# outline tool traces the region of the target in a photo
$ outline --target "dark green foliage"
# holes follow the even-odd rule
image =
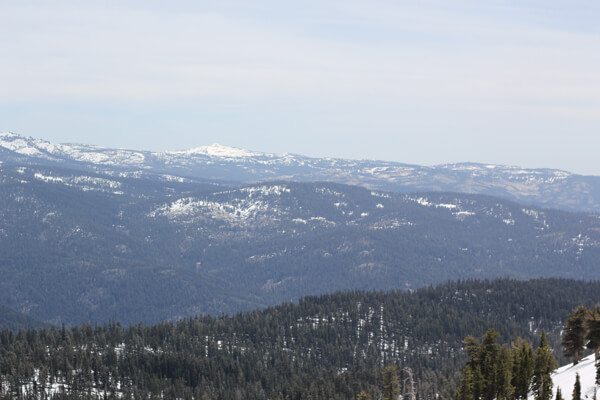
[[[512,355],[511,350],[507,347],[502,347],[499,354],[497,374],[497,395],[496,399],[501,400],[509,400],[514,398],[515,389],[512,383]]]
[[[460,400],[471,400],[475,399],[492,400],[497,399],[508,400],[513,398],[514,390],[512,383],[512,357],[510,349],[498,343],[499,333],[494,330],[488,330],[484,335],[480,343],[472,337],[466,337],[465,342],[465,350],[470,357],[463,369],[461,381],[455,399]]]
[[[370,400],[372,399],[370,395],[366,392],[364,391],[362,391],[356,395],[355,400]]]
[[[566,322],[562,339],[562,343],[564,351],[564,356],[572,358],[574,364],[578,363],[582,356],[582,352],[584,351],[586,342],[585,338],[586,334],[586,316],[588,312],[584,306],[578,306],[571,314]]]
[[[533,381],[532,390],[535,398],[549,400],[552,394],[552,382],[549,374],[556,368],[556,360],[552,357],[547,335],[542,331],[540,345],[533,359],[531,345],[521,337],[514,342],[511,347],[501,345],[498,341],[499,335],[495,330],[488,330],[480,341],[472,337],[466,337],[464,349],[469,358],[463,369],[454,400],[500,400],[527,399],[529,392],[529,383]]]
[[[455,400],[475,400],[479,396],[475,394],[480,392],[479,384],[477,385],[480,381],[480,375],[474,376],[476,375],[473,369],[469,364],[463,368],[462,372],[462,376],[455,396]]]
[[[597,361],[600,361],[600,307],[597,306],[590,310],[589,310],[586,321],[586,334],[585,338],[587,342],[587,347],[595,352]]]
[[[400,394],[400,385],[398,375],[398,370],[396,365],[389,365],[384,368],[383,373],[383,386],[382,390],[383,400],[397,400]]]
[[[556,393],[555,400],[564,400],[560,387],[558,387]]]
[[[572,395],[572,400],[581,400],[581,386],[580,377],[578,373],[577,373]]]
[[[557,368],[558,364],[556,360],[553,356],[546,332],[542,331],[540,344],[535,353],[534,364],[534,368],[532,382],[532,390],[535,400],[550,400],[552,397],[552,391],[553,383],[551,377],[553,370]]]
[[[534,363],[534,357],[533,350],[529,342],[518,337],[513,343],[512,348],[513,365],[512,382],[514,389],[514,395],[516,399],[522,400],[526,400],[527,398],[533,375]]]
[[[459,282],[410,292],[352,292],[305,298],[297,304],[287,304],[259,311],[221,318],[201,317],[151,326],[87,326],[44,329],[17,333],[6,331],[0,334],[0,379],[11,388],[30,384],[36,368],[47,379],[36,382],[38,392],[53,383],[64,382],[67,395],[86,393],[93,388],[107,393],[107,398],[120,391],[137,398],[164,392],[167,398],[231,400],[300,399],[351,399],[364,390],[375,399],[380,397],[383,383],[382,365],[396,364],[402,372],[408,366],[414,371],[418,399],[451,398],[459,382],[457,371],[465,364],[474,367],[464,386],[464,400],[477,399],[480,393],[495,391],[502,399],[510,394],[505,385],[515,367],[511,368],[506,349],[499,345],[519,336],[530,341],[536,341],[530,330],[547,329],[554,343],[559,343],[559,332],[569,312],[578,304],[592,304],[597,298],[599,284],[560,280],[536,280],[527,282],[501,280],[490,282]],[[463,354],[463,338],[470,334],[482,337],[490,327],[495,327],[499,335],[488,333],[483,341],[467,339]],[[498,356],[494,368],[481,368],[482,359],[490,359],[490,353]]]

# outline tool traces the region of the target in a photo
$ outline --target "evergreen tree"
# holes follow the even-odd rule
[[[481,360],[480,367],[482,375],[482,379],[483,387],[482,396],[484,400],[495,400],[499,391],[499,376],[500,374],[498,361],[501,347],[497,342],[497,338],[499,337],[499,333],[494,330],[488,330],[484,335],[481,346]]]
[[[534,354],[530,343],[522,338],[517,338],[512,347],[513,363],[512,384],[514,388],[514,397],[518,400],[526,400],[528,396],[534,369]]]
[[[557,368],[557,363],[554,357],[553,357],[546,333],[542,330],[540,346],[536,349],[534,364],[534,372],[532,380],[532,389],[535,400],[550,400],[552,396],[552,389],[553,383],[551,377],[552,371]]]
[[[572,400],[581,400],[581,386],[580,377],[578,373],[576,375],[576,380],[574,386],[572,397]]]
[[[466,371],[472,376],[469,379],[473,386],[469,389],[468,393],[472,393],[473,399],[478,399],[481,397],[483,389],[483,379],[481,369],[480,367],[482,362],[482,347],[480,344],[478,339],[472,336],[467,336],[463,342],[463,346],[469,358],[466,366],[470,368]]]
[[[578,306],[571,314],[567,320],[562,338],[562,343],[564,351],[564,355],[567,357],[571,357],[575,366],[580,360],[585,347],[586,325],[586,317],[589,311],[583,306]]]
[[[456,393],[455,400],[476,400],[474,389],[475,390],[474,374],[472,368],[468,365],[463,368],[462,374],[462,379],[459,387]]]
[[[587,332],[585,338],[587,342],[587,348],[594,350],[596,360],[599,361],[600,359],[600,307],[598,305],[588,312],[585,324]]]
[[[398,400],[400,393],[400,387],[398,375],[398,371],[396,365],[390,364],[385,367],[383,371],[383,400]]]
[[[555,400],[564,400],[560,387],[557,387],[556,395]]]
[[[360,391],[356,396],[356,400],[371,400],[371,396],[366,392],[364,391]]]
[[[506,347],[502,347],[499,355],[497,371],[497,392],[496,399],[501,400],[512,400],[515,392],[512,382],[512,358],[510,349]]]

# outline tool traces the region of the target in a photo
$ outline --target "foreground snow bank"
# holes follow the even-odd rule
[[[564,400],[572,400],[572,393],[576,378],[576,374],[579,372],[582,390],[582,399],[593,399],[595,388],[599,389],[598,397],[600,394],[600,388],[595,385],[596,370],[594,354],[593,354],[583,359],[576,365],[571,364],[561,367],[555,371],[552,375],[554,386],[554,393],[556,393],[557,388],[560,387]]]

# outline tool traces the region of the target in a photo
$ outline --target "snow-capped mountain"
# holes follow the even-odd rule
[[[85,168],[101,171],[115,170],[142,171],[190,178],[224,180],[251,183],[270,180],[309,181],[326,181],[363,186],[371,189],[401,192],[426,191],[446,191],[485,194],[539,206],[576,211],[600,212],[600,177],[578,175],[559,170],[543,169],[525,169],[518,167],[468,163],[439,165],[430,167],[383,161],[337,159],[333,158],[315,158],[292,154],[281,155],[251,151],[216,144],[185,150],[157,152],[103,148],[91,145],[71,144],[53,144],[44,140],[21,136],[13,133],[0,134],[0,162],[37,163]]]

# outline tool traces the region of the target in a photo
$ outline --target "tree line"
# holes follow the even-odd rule
[[[501,345],[498,341],[499,333],[492,329],[486,332],[480,340],[470,335],[464,339],[464,349],[469,359],[461,371],[461,376],[454,400],[526,400],[531,394],[535,400],[550,400],[553,396],[553,383],[551,375],[558,365],[549,342],[546,332],[542,331],[539,345],[535,350],[529,341],[518,338],[509,345]],[[573,365],[578,365],[586,350],[595,352],[596,376],[596,385],[600,385],[600,307],[596,306],[591,309],[581,305],[573,310],[566,320],[561,339],[564,356],[572,360]],[[573,400],[581,400],[581,385],[579,373],[577,374],[572,396]],[[556,400],[563,400],[561,388],[556,388]]]
[[[204,316],[152,325],[123,326],[118,324],[53,327],[15,331],[6,330],[0,333],[0,399],[74,398],[177,399],[261,400],[350,399],[361,393],[374,399],[397,394],[393,367],[402,396],[414,393],[414,400],[452,399],[462,380],[459,372],[466,363],[471,362],[473,375],[477,376],[477,365],[463,349],[465,336],[483,337],[490,327],[497,327],[498,343],[506,343],[518,336],[538,349],[541,338],[532,332],[546,330],[549,344],[560,364],[568,361],[560,350],[560,332],[569,313],[580,303],[593,308],[600,290],[600,283],[543,279],[523,282],[512,280],[454,282],[410,292],[346,292],[306,298],[295,304],[289,303],[263,310],[216,318]],[[474,349],[488,342],[479,339],[472,342]]]

